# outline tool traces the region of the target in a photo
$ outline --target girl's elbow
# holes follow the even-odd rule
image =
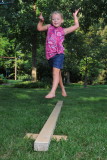
[[[41,28],[39,27],[36,28],[38,29],[36,30],[41,31]]]
[[[38,25],[37,26],[37,30],[40,31],[42,30],[42,26]]]
[[[75,27],[78,29],[80,27],[79,24]]]

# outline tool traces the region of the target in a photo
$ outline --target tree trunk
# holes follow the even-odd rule
[[[70,84],[70,72],[67,72],[67,84]]]
[[[87,56],[86,59],[86,66],[85,73],[84,84],[84,88],[88,87],[87,86],[88,75],[88,71],[87,66],[88,68],[87,64],[88,66],[87,60]]]
[[[70,82],[70,72],[66,72],[64,75],[64,83],[65,83],[69,84]]]
[[[31,71],[32,75],[32,81],[35,82],[37,81],[37,77],[36,64],[36,43],[37,43],[36,39],[36,35],[33,35],[32,40],[32,73]]]
[[[35,82],[37,81],[37,76],[36,63],[36,59],[37,45],[37,39],[36,30],[35,32],[32,36],[32,69],[31,73],[32,77],[32,81]],[[34,15],[35,15],[36,9],[36,3],[35,5],[36,1],[37,0],[34,0],[33,11],[34,11]],[[36,29],[36,26],[35,27]]]
[[[88,79],[87,74],[87,70],[86,68],[85,73],[84,84],[84,88],[88,87],[87,86],[87,81]]]

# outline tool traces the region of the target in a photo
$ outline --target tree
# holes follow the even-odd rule
[[[25,51],[25,53],[32,52],[32,77],[33,81],[36,81],[36,44],[37,40],[36,23],[36,17],[35,6],[36,0],[28,1],[29,2],[18,0],[15,3],[15,5],[12,5],[5,10],[8,12],[3,11],[6,9],[4,8],[2,6],[1,14],[2,18],[2,22],[4,22],[1,28],[3,32],[4,28],[5,28],[9,41],[10,40],[14,39],[15,49],[20,43],[20,46],[23,52]],[[8,26],[9,30],[6,30],[6,29]],[[6,25],[7,23],[7,26]]]
[[[0,25],[0,28],[3,34],[3,36],[8,36],[6,37],[10,40],[9,41],[13,40],[14,46],[14,50],[16,50],[17,46],[21,46],[19,48],[23,54],[24,53],[27,55],[32,53],[32,70],[34,74],[34,77],[32,73],[32,76],[33,80],[36,80],[36,68],[37,56],[39,57],[40,52],[39,48],[45,44],[45,33],[39,33],[36,29],[36,27],[38,20],[39,13],[42,12],[45,18],[45,23],[50,23],[49,20],[49,16],[52,11],[56,10],[60,10],[64,14],[65,20],[63,27],[66,27],[73,24],[72,12],[77,8],[81,8],[79,13],[80,29],[76,34],[76,32],[66,37],[65,46],[67,46],[67,50],[66,52],[70,55],[71,52],[72,54],[72,59],[77,59],[73,61],[72,60],[72,64],[75,61],[75,68],[73,64],[72,66],[73,68],[66,66],[66,68],[73,70],[78,67],[77,66],[81,60],[81,58],[84,58],[88,45],[85,45],[86,49],[82,44],[86,43],[87,42],[83,42],[85,34],[87,34],[90,30],[90,26],[92,26],[96,23],[97,25],[99,22],[99,18],[103,18],[102,28],[104,28],[104,26],[107,21],[106,13],[107,7],[106,3],[107,4],[106,0],[94,1],[96,0],[85,0],[87,1],[80,0],[79,2],[76,0],[59,0],[55,1],[51,0],[50,1],[46,0],[29,0],[31,1],[23,0],[16,0],[14,5],[7,6],[7,8],[4,8],[4,6],[0,6],[0,21],[2,25]],[[90,50],[90,54],[92,55],[92,47],[91,47],[87,49]],[[104,51],[103,45],[102,47],[102,51]],[[69,56],[69,61],[71,57],[71,56]],[[95,52],[95,46],[94,48],[93,46],[94,50]],[[73,44],[73,46],[70,45]],[[83,34],[84,36],[81,35]],[[81,53],[84,52],[83,54]]]

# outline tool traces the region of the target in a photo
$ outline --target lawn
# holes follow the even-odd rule
[[[26,89],[6,87],[1,87],[0,90],[0,160],[107,160],[107,85],[91,86],[84,88],[82,86],[74,85],[70,85],[65,87],[69,96],[65,98],[61,96],[60,89],[57,90],[57,96],[53,99],[45,99],[44,97],[47,93],[49,89]],[[63,100],[64,104],[61,111],[55,130],[54,134],[63,135],[68,135],[68,141],[61,140],[59,143],[52,139],[48,152],[35,152],[33,149],[34,140],[24,138],[26,133],[39,133],[45,122],[48,118],[58,100]]]

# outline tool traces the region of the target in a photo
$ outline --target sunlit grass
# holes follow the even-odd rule
[[[81,97],[83,98],[80,97],[81,100],[86,101],[94,101],[107,100],[107,97],[88,97],[90,98],[83,97],[85,98]]]
[[[4,88],[0,88],[0,150],[0,160],[106,160],[107,158],[107,85],[100,86],[88,86],[88,88],[84,88],[78,85],[70,85],[65,87],[69,96],[65,98],[63,96],[62,98],[60,89],[57,90],[56,98],[52,99],[44,99],[45,94],[47,94],[49,90],[43,89],[28,89]],[[64,104],[61,111],[55,130],[55,134],[68,136],[68,141],[63,141],[57,142],[53,139],[51,143],[48,152],[34,152],[33,147],[33,140],[25,139],[24,136],[28,133],[39,133],[45,122],[49,116],[58,100],[63,100]]]

